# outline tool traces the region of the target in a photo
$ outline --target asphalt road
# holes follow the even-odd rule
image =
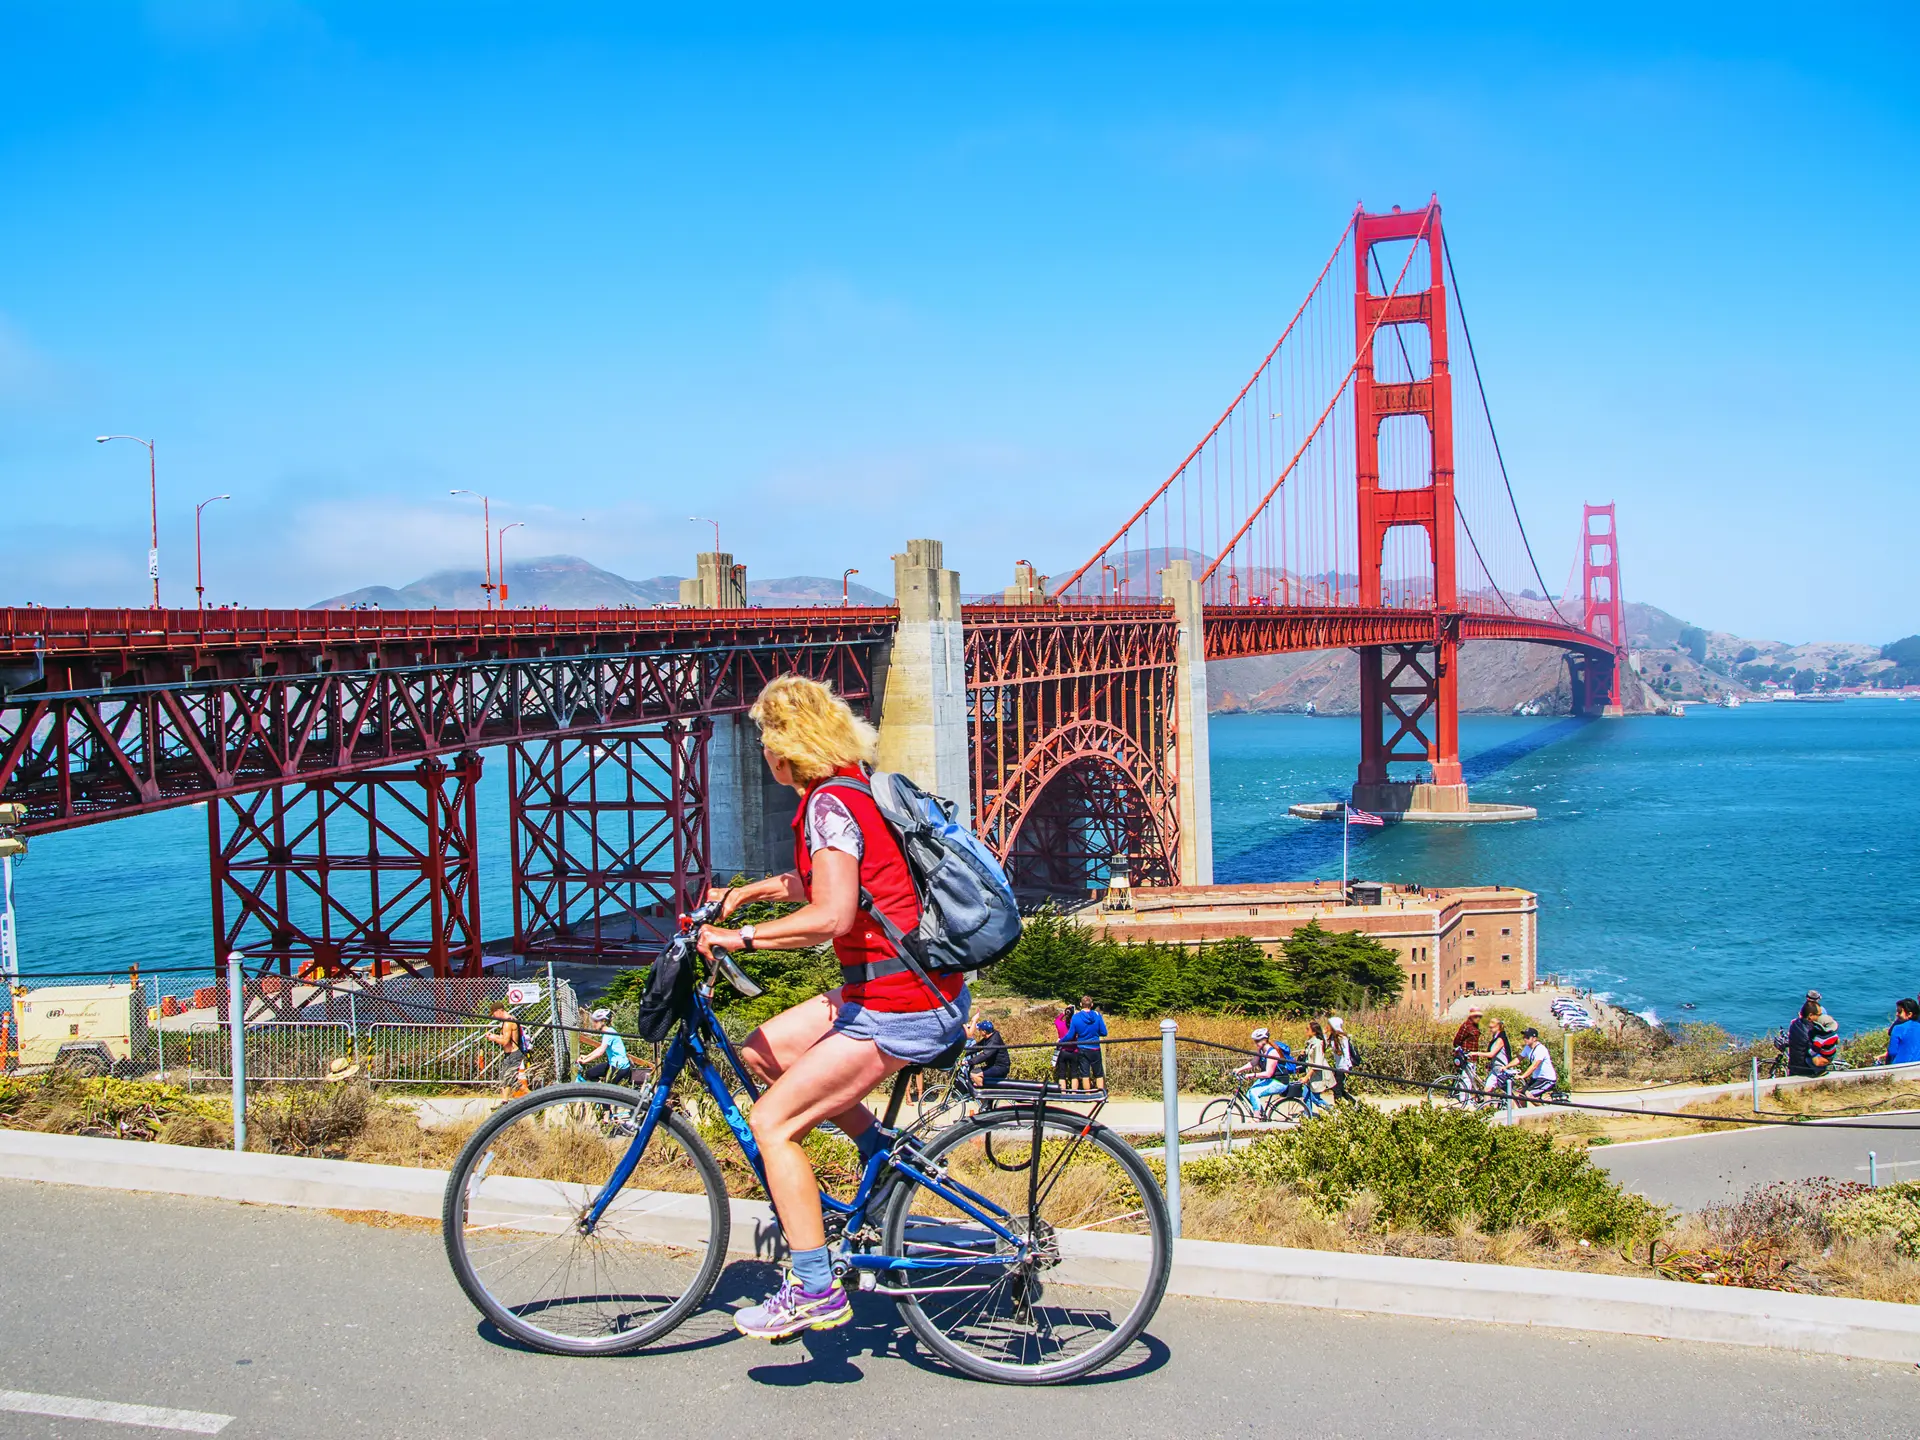
[[[1757,1184],[1822,1176],[1864,1182],[1869,1178],[1868,1151],[1876,1152],[1879,1183],[1920,1179],[1920,1112],[1896,1112],[1859,1118],[1877,1125],[1897,1125],[1899,1130],[1858,1130],[1816,1123],[1776,1126],[1596,1147],[1588,1153],[1626,1188],[1658,1203],[1689,1211],[1737,1199]]]
[[[1565,1436],[1856,1436],[1912,1433],[1920,1386],[1915,1367],[1797,1356],[1787,1353],[1220,1303],[1169,1301],[1125,1368],[1073,1387],[1035,1391],[980,1385],[932,1368],[917,1355],[887,1304],[871,1305],[854,1325],[779,1349],[733,1335],[723,1308],[694,1319],[674,1344],[636,1356],[585,1362],[522,1352],[495,1339],[455,1288],[433,1227],[380,1228],[314,1213],[0,1181],[0,1436],[127,1440],[165,1430],[5,1411],[9,1391],[231,1416],[224,1437],[406,1436],[410,1440],[600,1440],[609,1436],[1059,1436],[1462,1437],[1517,1432],[1536,1440]],[[743,1263],[724,1275],[719,1299],[728,1309],[763,1286],[765,1268]]]

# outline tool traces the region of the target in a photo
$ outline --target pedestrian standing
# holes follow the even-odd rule
[[[1054,1017],[1057,1042],[1055,1046],[1053,1072],[1055,1081],[1064,1089],[1072,1088],[1071,1083],[1076,1076],[1077,1048],[1066,1042],[1072,1016],[1071,1008],[1063,1004]]]
[[[1309,1037],[1307,1042],[1305,1062],[1307,1073],[1301,1096],[1305,1108],[1302,1119],[1310,1118],[1319,1110],[1331,1111],[1331,1102],[1326,1098],[1335,1083],[1328,1057],[1326,1031],[1319,1020],[1311,1020],[1309,1024]]]
[[[1329,1059],[1333,1072],[1333,1096],[1338,1102],[1351,1099],[1347,1086],[1347,1078],[1355,1063],[1354,1047],[1350,1036],[1346,1033],[1342,1016],[1330,1016],[1328,1043]]]
[[[1104,1088],[1104,1068],[1101,1042],[1107,1037],[1108,1030],[1105,1020],[1095,1009],[1090,995],[1080,997],[1079,1007],[1070,1020],[1066,1037],[1076,1050],[1074,1073],[1080,1090]]]

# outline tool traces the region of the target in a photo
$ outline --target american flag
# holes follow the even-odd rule
[[[1377,826],[1384,826],[1383,818],[1348,805],[1346,809],[1347,824],[1355,824]]]

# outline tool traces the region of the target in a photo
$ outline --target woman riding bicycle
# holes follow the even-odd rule
[[[802,797],[793,823],[795,870],[718,893],[723,919],[752,901],[800,902],[800,910],[738,931],[711,925],[702,928],[698,950],[806,949],[830,941],[841,964],[842,986],[789,1009],[758,1027],[740,1051],[763,1089],[749,1120],[763,1158],[768,1189],[791,1252],[791,1271],[772,1297],[735,1315],[741,1332],[772,1339],[842,1325],[853,1315],[846,1292],[834,1282],[816,1176],[800,1140],[826,1120],[855,1141],[864,1163],[883,1143],[863,1099],[901,1067],[930,1061],[962,1038],[971,1001],[961,976],[922,978],[898,956],[877,921],[862,908],[862,893],[904,933],[919,921],[919,906],[905,856],[870,796],[860,789],[822,785],[836,775],[862,782],[875,756],[877,733],[824,684],[790,675],[770,682],[749,714],[760,728],[764,757],[775,779]]]
[[[1267,1027],[1259,1027],[1250,1032],[1256,1051],[1255,1059],[1234,1069],[1232,1074],[1251,1080],[1247,1094],[1256,1107],[1263,1107],[1268,1100],[1286,1093],[1293,1068],[1290,1054],[1284,1048],[1273,1043]]]

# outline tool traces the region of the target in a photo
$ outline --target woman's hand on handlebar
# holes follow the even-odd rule
[[[705,924],[701,929],[696,943],[699,953],[710,962],[714,959],[714,947],[733,953],[745,948],[739,931]]]

